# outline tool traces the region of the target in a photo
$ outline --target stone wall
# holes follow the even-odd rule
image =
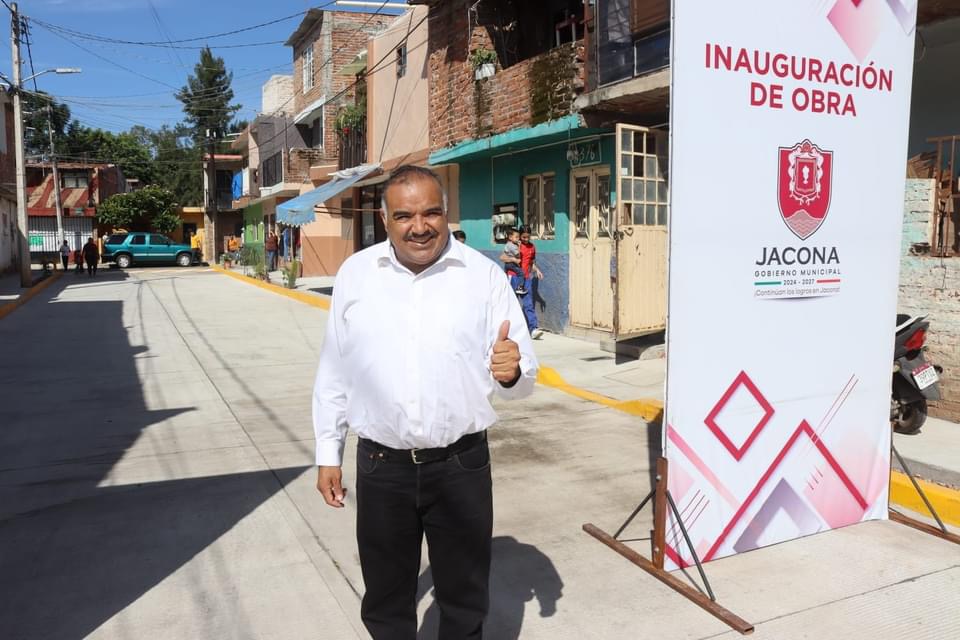
[[[926,342],[928,359],[943,367],[942,388],[943,400],[931,406],[931,414],[960,422],[960,257],[942,259],[921,254],[917,256],[913,246],[919,243],[929,243],[931,237],[935,181],[931,179],[908,179],[906,188],[898,312],[913,315],[927,315],[931,323]]]

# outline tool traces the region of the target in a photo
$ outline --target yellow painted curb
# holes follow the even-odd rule
[[[56,271],[39,283],[35,285],[22,294],[14,301],[0,306],[0,319],[5,317],[37,295],[52,283],[60,278],[61,272]]]
[[[960,491],[918,479],[919,484],[943,521],[956,526],[960,526]],[[890,489],[890,501],[915,512],[926,516],[930,515],[924,503],[906,474],[893,470],[891,474]]]
[[[641,399],[626,401],[618,400],[568,384],[556,370],[550,367],[541,365],[538,373],[537,382],[545,386],[551,387],[573,396],[603,405],[628,414],[640,417],[649,422],[659,417],[663,409],[663,402],[653,399]]]
[[[607,406],[631,415],[640,417],[647,421],[652,421],[662,413],[664,403],[653,399],[645,399],[621,401],[573,386],[565,382],[561,375],[555,369],[540,365],[537,382],[545,386],[551,387],[579,398]],[[310,294],[291,290],[232,272],[218,266],[210,265],[213,270],[248,284],[276,293],[325,310],[329,310],[330,304],[329,300]]]
[[[330,300],[316,295],[288,289],[280,286],[264,282],[257,279],[235,273],[220,267],[211,265],[213,270],[243,282],[287,297],[312,306],[326,310],[330,309]]]

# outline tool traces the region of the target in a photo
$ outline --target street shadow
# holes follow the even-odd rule
[[[563,582],[549,557],[532,545],[522,543],[511,536],[493,537],[490,582],[490,609],[484,625],[484,637],[497,640],[515,640],[520,638],[527,603],[535,599],[538,604],[540,617],[551,617],[556,613],[558,600],[562,597]],[[434,599],[425,613],[418,635],[420,640],[433,640],[438,638],[440,610]],[[429,594],[433,598],[433,582],[429,566],[418,579],[418,603]]]
[[[151,369],[141,375],[136,361],[154,357],[148,346],[132,345],[128,336],[140,336],[144,345],[149,345],[140,298],[121,300],[110,294],[97,301],[68,301],[58,295],[75,282],[66,278],[0,322],[0,574],[0,637],[74,639],[87,636],[163,581],[172,580],[184,587],[184,593],[232,593],[231,568],[217,547],[208,547],[301,473],[303,468],[195,477],[163,454],[177,451],[185,429],[203,428],[188,420],[196,407],[149,408],[163,401],[154,396],[149,404],[142,389]],[[124,272],[111,272],[92,279],[82,278],[83,283],[126,280]],[[215,637],[218,622],[212,618],[197,630],[198,637]],[[203,554],[205,561],[181,572],[190,560]],[[132,455],[130,449],[145,437],[142,450]]]
[[[332,296],[333,292],[333,286],[324,286],[326,287],[321,287],[309,288],[310,291],[324,295]]]

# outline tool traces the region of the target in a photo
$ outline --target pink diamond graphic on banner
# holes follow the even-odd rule
[[[838,0],[829,13],[827,17],[840,36],[847,45],[858,61],[863,62],[872,48],[879,34],[880,22],[883,0]]]
[[[705,423],[736,460],[740,460],[753,442],[774,414],[774,409],[745,372],[741,371],[705,419]],[[734,438],[741,441],[740,445],[735,444]]]
[[[917,5],[917,0],[887,0],[887,3],[890,7],[904,31],[908,35],[912,34],[915,28],[915,16]]]

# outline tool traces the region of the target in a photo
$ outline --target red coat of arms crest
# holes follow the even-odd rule
[[[807,239],[821,226],[828,212],[830,202],[832,178],[832,151],[825,151],[806,139],[792,147],[779,147],[779,177],[778,204],[783,219],[790,230],[802,240]]]

